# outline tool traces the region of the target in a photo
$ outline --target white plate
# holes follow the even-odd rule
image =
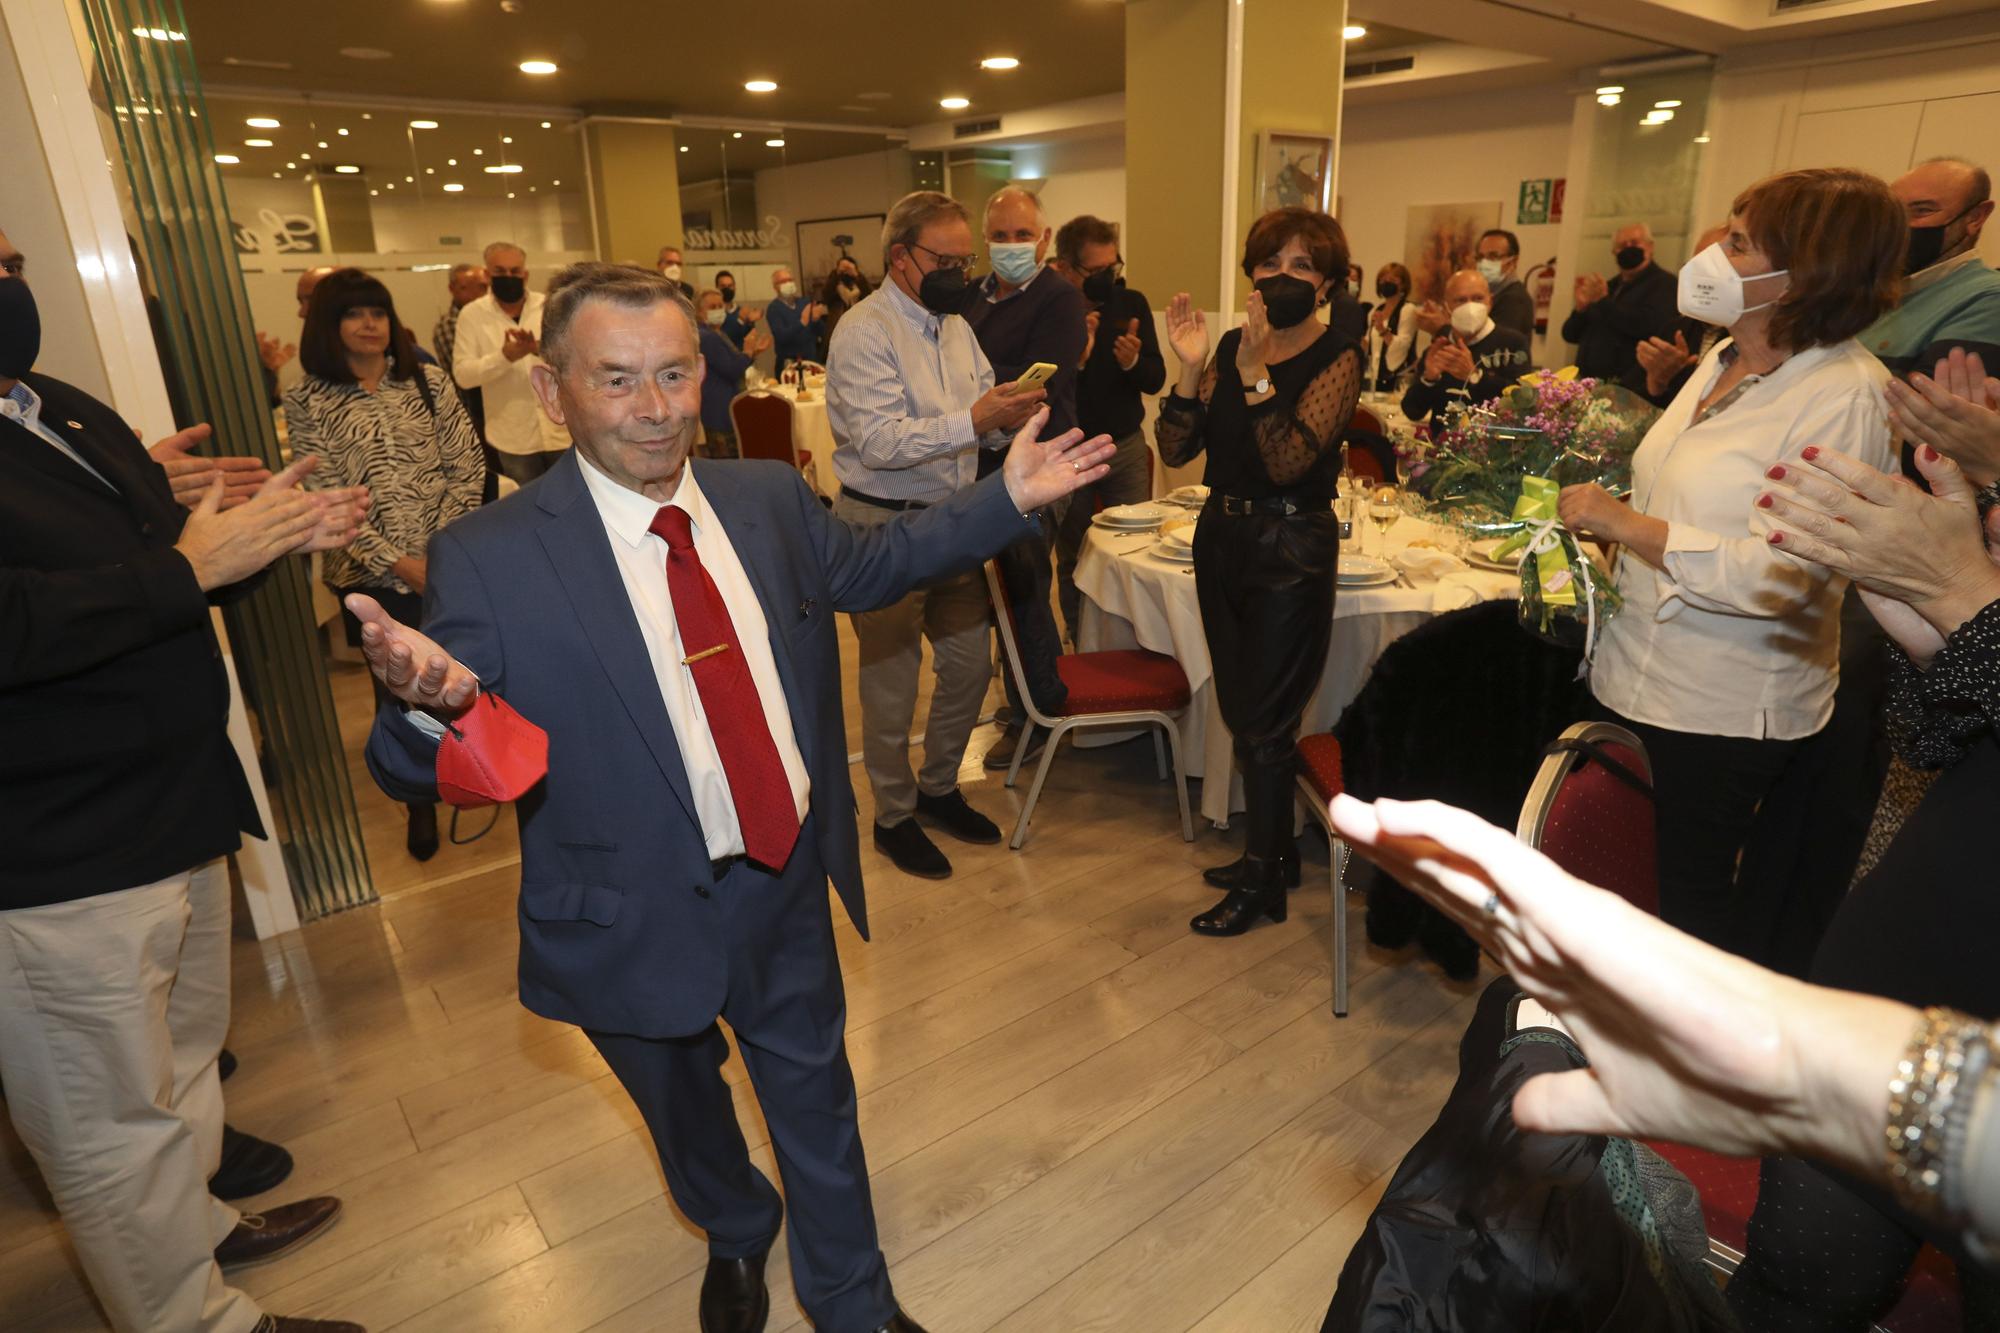
[[[1375,557],[1358,554],[1342,554],[1339,559],[1336,581],[1340,586],[1361,587],[1395,582],[1396,570],[1386,562]]]
[[[1191,548],[1181,547],[1163,538],[1153,547],[1153,553],[1160,558],[1179,564],[1191,565],[1195,559]]]
[[[1164,505],[1149,502],[1107,507],[1098,516],[1110,524],[1121,526],[1147,526],[1156,525],[1170,516],[1174,512]]]
[[[1469,543],[1466,553],[1467,560],[1476,567],[1507,572],[1517,572],[1526,546],[1504,558],[1496,561],[1492,555],[1509,538],[1491,538]]]
[[[1093,526],[1115,533],[1139,533],[1153,530],[1159,526],[1158,520],[1139,522],[1124,522],[1113,520],[1104,511],[1093,515],[1091,521]]]
[[[1176,488],[1165,497],[1167,501],[1190,506],[1198,506],[1204,504],[1210,495],[1210,489],[1207,485],[1196,484]]]

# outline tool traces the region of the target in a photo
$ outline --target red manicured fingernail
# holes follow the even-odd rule
[[[1774,503],[1774,498],[1768,494],[1760,494],[1755,501],[1758,507],[1768,509],[1772,507]]]
[[[1817,446],[1808,446],[1802,452],[1802,457],[1808,461],[1812,461],[1818,457],[1820,451]]]
[[[1782,544],[1783,538],[1783,533],[1774,531],[1768,537],[1769,543],[1775,545]]]
[[[1925,461],[1936,462],[1941,456],[1934,447],[1926,445],[1923,450]]]
[[[1786,469],[1780,465],[1774,465],[1767,470],[1767,477],[1775,480],[1784,478],[1786,474]]]

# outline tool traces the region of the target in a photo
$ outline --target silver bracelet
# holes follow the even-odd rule
[[[1972,1122],[1980,1101],[1983,1083],[1992,1071],[1992,1028],[1981,1025],[1978,1037],[1968,1043],[1964,1065],[1958,1076],[1957,1095],[1948,1111],[1942,1157],[1943,1176],[1940,1187],[1939,1202],[1945,1216],[1956,1225],[1969,1215],[1967,1160]]]
[[[1900,1203],[1923,1216],[1938,1216],[1942,1209],[1940,1194],[1947,1169],[1948,1128],[1971,1048],[1986,1046],[1986,1027],[1966,1016],[1937,1006],[1925,1010],[1888,1086],[1888,1108],[1885,1135],[1889,1181]]]

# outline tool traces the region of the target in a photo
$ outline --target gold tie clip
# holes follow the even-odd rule
[[[725,642],[700,651],[683,658],[683,665],[689,665],[726,651],[730,645]]]

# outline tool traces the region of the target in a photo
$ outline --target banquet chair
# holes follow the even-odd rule
[[[1177,719],[1190,703],[1191,689],[1184,671],[1172,657],[1140,648],[1061,654],[1057,659],[1057,669],[1068,692],[1064,714],[1052,717],[1041,712],[1029,687],[1016,640],[1011,605],[997,560],[985,563],[986,578],[1006,658],[1027,717],[1004,785],[1014,787],[1037,725],[1050,731],[1009,845],[1016,851],[1023,846],[1031,818],[1059,746],[1066,733],[1081,728],[1152,728],[1156,759],[1162,780],[1170,776],[1169,757],[1184,841],[1194,839]]]
[[[747,459],[766,459],[782,461],[804,470],[811,464],[810,454],[798,451],[794,443],[793,404],[789,399],[762,386],[738,395],[730,402],[730,417],[736,432],[740,457]]]
[[[1347,1016],[1349,991],[1349,949],[1345,889],[1345,874],[1350,851],[1331,822],[1329,803],[1342,789],[1340,740],[1331,732],[1302,737],[1298,743],[1298,787],[1307,807],[1324,830],[1328,840],[1331,899],[1331,956],[1333,980],[1332,1006],[1335,1017]]]
[[[1379,416],[1370,408],[1357,406],[1349,422],[1349,430],[1360,431],[1386,438],[1387,433]]]
[[[1346,435],[1346,466],[1365,480],[1377,483],[1392,481],[1396,475],[1393,448],[1381,433],[1371,433],[1352,425]]]

